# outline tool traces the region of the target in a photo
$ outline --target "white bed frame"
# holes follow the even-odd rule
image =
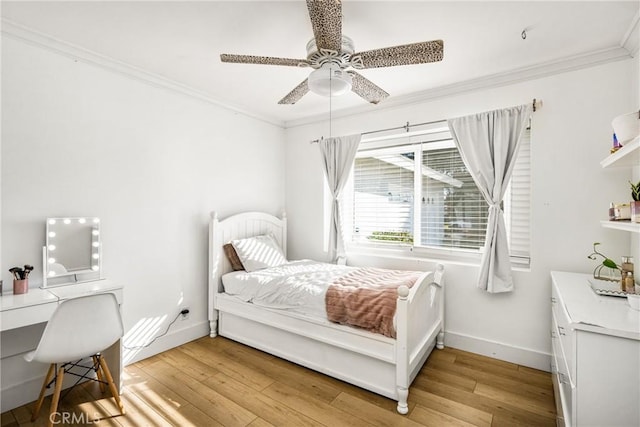
[[[396,316],[396,339],[343,325],[255,306],[224,294],[220,276],[232,270],[221,246],[231,240],[270,233],[274,235],[286,254],[287,222],[285,214],[281,219],[268,214],[256,212],[243,213],[219,220],[216,212],[211,212],[209,251],[209,318],[212,337],[223,336],[398,401],[397,411],[402,414],[408,413],[407,399],[410,385],[435,346],[441,350],[444,346],[444,267],[438,264],[434,272],[425,272],[411,289],[399,287]]]

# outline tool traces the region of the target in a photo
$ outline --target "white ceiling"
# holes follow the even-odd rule
[[[3,32],[15,25],[44,34],[174,82],[201,96],[282,125],[300,123],[327,114],[330,100],[309,92],[296,105],[277,105],[278,101],[309,75],[309,68],[220,63],[219,54],[224,53],[306,58],[305,45],[313,36],[305,1],[177,1],[173,2],[131,1],[14,2],[2,1]],[[362,74],[392,95],[377,106],[370,105],[353,93],[331,99],[334,114],[380,108],[420,95],[425,96],[469,81],[492,81],[510,75],[524,75],[532,70],[562,69],[558,64],[574,64],[628,55],[629,45],[636,51],[639,1],[570,1],[552,2],[530,1],[445,1],[371,1],[343,0],[343,33],[354,40],[356,51],[436,39],[444,39],[444,60],[439,63],[364,70]],[[521,31],[528,28],[526,41],[521,38]]]

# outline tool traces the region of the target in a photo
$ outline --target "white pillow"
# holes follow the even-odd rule
[[[270,267],[274,267],[288,262],[274,237],[270,235],[262,235],[249,238],[230,241],[232,244],[246,271],[250,272]]]

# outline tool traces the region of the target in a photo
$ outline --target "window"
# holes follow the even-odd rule
[[[342,203],[346,242],[351,245],[396,248],[406,247],[460,254],[480,252],[484,245],[488,212],[488,206],[465,166],[448,130],[441,129],[421,135],[363,142],[356,158],[350,183],[345,189]],[[512,259],[528,264],[529,257],[530,161],[530,139],[528,129],[523,139],[513,173],[503,203]]]

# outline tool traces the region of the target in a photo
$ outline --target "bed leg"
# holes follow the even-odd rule
[[[398,413],[403,414],[403,415],[408,413],[408,403],[407,405],[409,391],[408,388],[398,387],[397,388],[398,398],[397,411]]]
[[[442,330],[438,333],[436,343],[436,348],[441,350],[444,349],[444,330]]]
[[[216,320],[212,320],[208,323],[210,323],[210,337],[214,338],[215,337],[217,336],[217,322],[218,324],[217,318]]]

